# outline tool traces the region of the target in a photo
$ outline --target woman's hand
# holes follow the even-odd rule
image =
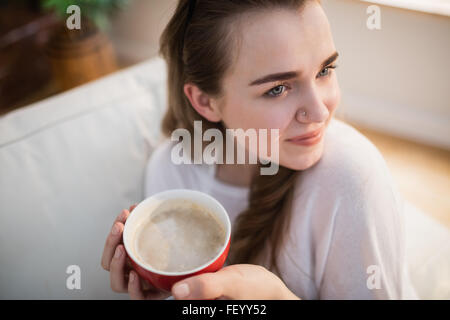
[[[207,273],[190,277],[176,283],[172,288],[172,294],[175,299],[222,299],[251,300],[260,300],[279,299],[290,300],[299,299],[285,285],[280,278],[262,266],[249,264],[238,264],[225,267],[214,273]]]
[[[135,271],[131,271],[131,265],[124,248],[122,240],[122,235],[124,228],[124,224],[130,213],[137,205],[133,205],[128,210],[124,209],[116,219],[110,232],[107,237],[102,257],[101,264],[104,269],[110,272],[110,282],[112,290],[116,292],[128,292],[131,299],[163,299],[169,297],[170,293],[164,292],[155,288],[146,281],[140,278]]]

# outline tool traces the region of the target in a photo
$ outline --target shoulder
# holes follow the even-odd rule
[[[370,140],[350,125],[337,119],[333,119],[326,134],[324,142],[324,149],[322,158],[318,164],[319,170],[325,170],[328,174],[337,175],[337,178],[349,180],[349,178],[356,179],[366,178],[370,174],[377,171],[381,171],[386,172],[387,166],[383,157],[380,152]],[[358,179],[354,182],[358,183]]]
[[[152,153],[148,159],[146,166],[146,176],[148,179],[150,174],[154,178],[164,173],[170,173],[174,171],[175,167],[171,161],[171,151],[174,143],[170,139],[166,139],[161,141],[158,146],[154,149]]]
[[[352,221],[356,224],[367,226],[368,221],[376,221],[385,223],[392,219],[396,219],[402,214],[403,206],[403,200],[392,178],[384,158],[376,147],[363,135],[350,125],[338,120],[333,120],[326,133],[322,158],[313,167],[298,173],[294,189],[294,215],[311,216],[311,222],[315,221],[322,226],[334,224],[336,218],[342,221]]]
[[[150,167],[159,164],[167,163],[170,159],[170,153],[171,155],[172,146],[175,144],[169,139],[165,139],[160,142],[153,151],[150,156],[147,162],[147,167],[150,166]]]
[[[329,128],[325,137],[324,153],[320,161],[312,167],[299,173],[295,185],[292,222],[290,233],[292,241],[301,248],[303,242],[308,247],[296,255],[296,261],[301,261],[302,257],[310,255],[310,261],[314,261],[314,265],[304,267],[314,279],[322,297],[373,297],[377,294],[381,297],[397,297],[397,293],[392,289],[376,292],[366,291],[367,266],[377,265],[386,270],[386,287],[395,288],[401,265],[398,259],[402,259],[404,252],[404,202],[392,179],[386,163],[377,148],[364,136],[354,128],[337,119]],[[346,277],[350,273],[353,277]]]
[[[172,151],[174,147],[178,142],[171,141],[169,138],[160,142],[160,144],[154,149],[147,162],[145,172],[145,196],[148,196],[157,192],[175,188],[190,188],[194,187],[199,178],[200,170],[198,165],[190,164],[176,164],[172,159]]]
[[[158,192],[170,189],[170,181],[175,179],[173,178],[174,173],[170,160],[171,140],[164,140],[154,149],[149,158],[147,162],[145,170],[145,174],[144,189],[145,197],[147,197]]]

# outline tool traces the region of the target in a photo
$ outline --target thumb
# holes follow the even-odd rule
[[[175,284],[172,288],[172,294],[175,299],[190,299],[194,300],[211,299],[216,299],[225,296],[233,296],[232,292],[229,292],[232,287],[233,281],[230,277],[231,274],[219,271],[214,273],[207,273],[191,277],[183,280]]]

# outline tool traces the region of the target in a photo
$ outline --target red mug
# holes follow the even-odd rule
[[[155,194],[139,203],[133,210],[126,221],[123,233],[123,241],[126,252],[131,261],[132,266],[139,276],[146,280],[155,287],[162,290],[170,292],[173,285],[179,281],[192,276],[204,273],[218,271],[224,264],[229,251],[231,231],[231,224],[227,213],[223,206],[215,199],[208,194],[198,191],[186,189],[173,189]],[[156,207],[163,201],[171,200],[173,199],[186,199],[198,204],[206,208],[220,221],[225,228],[226,232],[225,240],[217,255],[209,261],[194,269],[181,272],[169,272],[157,270],[137,259],[133,249],[134,247],[134,235],[139,227],[139,223],[148,218]]]

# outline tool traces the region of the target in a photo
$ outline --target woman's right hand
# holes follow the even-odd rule
[[[171,292],[162,291],[154,287],[145,280],[139,277],[137,273],[132,269],[130,261],[126,254],[122,239],[122,235],[124,228],[124,224],[130,213],[137,205],[133,205],[128,210],[124,209],[115,220],[110,233],[108,235],[105,244],[101,260],[101,264],[104,269],[110,272],[110,284],[113,291],[124,293],[128,292],[131,299],[164,299],[170,296]]]

